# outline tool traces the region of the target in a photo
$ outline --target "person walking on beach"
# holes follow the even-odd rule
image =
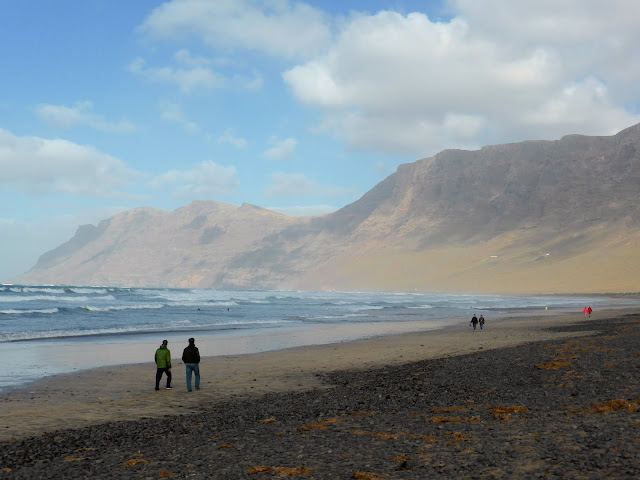
[[[589,318],[590,317],[593,310],[592,309],[590,305],[587,310],[588,314]]]
[[[482,314],[481,314],[479,318],[479,326],[480,330],[482,330],[485,323],[485,320]]]
[[[198,348],[196,347],[194,338],[188,338],[189,345],[183,351],[182,359],[185,364],[186,370],[186,383],[188,392],[192,391],[191,381],[192,379],[192,373],[195,373],[195,389],[199,391],[200,379],[200,374],[199,370],[200,356]]]
[[[585,317],[587,317],[588,313],[588,308],[586,307],[584,307],[583,312]]]
[[[478,319],[475,314],[474,314],[471,320],[470,325],[470,326],[474,326],[473,327],[474,333],[475,331],[478,323]]]
[[[164,372],[167,377],[166,389],[172,389],[171,384],[172,377],[171,370],[171,355],[169,349],[167,348],[168,342],[167,340],[163,340],[162,344],[156,351],[154,359],[157,367],[155,389],[157,392],[159,389],[159,383]]]

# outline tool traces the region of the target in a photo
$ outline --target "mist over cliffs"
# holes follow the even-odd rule
[[[550,293],[639,292],[640,284],[640,123],[613,136],[568,135],[557,141],[532,141],[484,147],[478,151],[446,150],[434,156],[403,165],[358,200],[333,213],[314,217],[288,217],[247,203],[239,207],[212,201],[196,201],[173,212],[141,207],[113,216],[96,226],[82,225],[71,240],[42,255],[34,267],[12,281],[16,283],[47,284],[244,288],[368,290],[491,293]]]

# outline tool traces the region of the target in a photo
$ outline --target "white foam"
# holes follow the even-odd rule
[[[111,311],[131,310],[142,309],[159,309],[164,308],[164,304],[143,304],[139,305],[108,306],[104,307],[84,306],[83,309],[90,311],[102,312]]]
[[[0,310],[0,314],[32,314],[36,313],[47,314],[51,314],[59,312],[58,308],[52,308],[50,309],[44,309],[22,310]]]

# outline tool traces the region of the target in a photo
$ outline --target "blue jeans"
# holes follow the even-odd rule
[[[192,390],[191,382],[192,378],[192,372],[196,373],[195,374],[195,388],[199,390],[200,381],[199,364],[195,363],[185,363],[186,371],[186,379],[187,389],[190,393]]]

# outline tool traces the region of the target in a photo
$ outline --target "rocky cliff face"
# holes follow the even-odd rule
[[[640,291],[640,124],[609,137],[566,136],[557,141],[534,141],[485,147],[477,151],[446,150],[433,157],[402,166],[357,201],[329,215],[303,218],[288,217],[251,205],[235,206],[200,200],[171,212],[142,208],[119,214],[94,226],[82,226],[70,241],[43,255],[35,266],[14,282],[66,284],[242,288],[282,288],[529,293]]]

